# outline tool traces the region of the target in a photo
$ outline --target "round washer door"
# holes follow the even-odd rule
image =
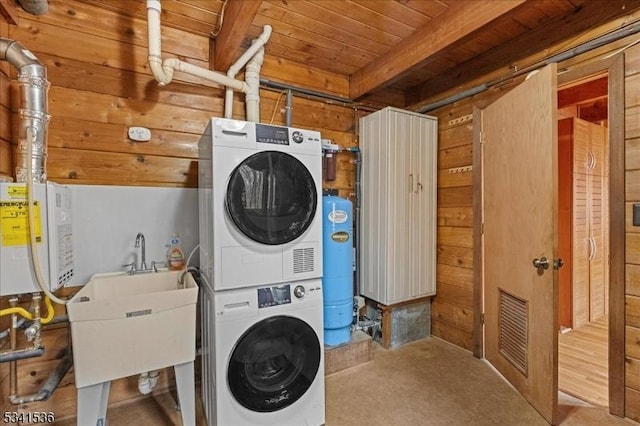
[[[252,240],[269,245],[277,245],[290,242],[302,235],[312,223],[317,207],[317,191],[312,175],[302,162],[288,154],[275,151],[263,151],[252,155],[235,168],[231,174],[227,189],[226,204],[229,215],[239,230]]]
[[[314,381],[320,365],[321,351],[320,343],[316,333],[307,323],[299,319],[287,316],[274,316],[255,324],[242,335],[233,351],[228,365],[227,380],[229,388],[235,400],[248,409],[257,412],[273,412],[291,405],[304,395]]]

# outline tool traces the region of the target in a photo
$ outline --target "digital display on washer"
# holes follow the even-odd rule
[[[289,145],[289,133],[288,128],[284,127],[273,126],[260,124],[256,124],[256,138],[257,142],[274,144],[285,145]]]
[[[290,285],[281,285],[277,286],[265,287],[257,289],[258,295],[258,309],[263,308],[287,304],[291,303],[291,294]]]

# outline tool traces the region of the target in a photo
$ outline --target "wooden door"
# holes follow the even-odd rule
[[[557,273],[552,266],[557,249],[557,131],[556,64],[551,64],[532,76],[481,112],[481,134],[483,154],[484,292],[486,358],[539,412],[550,423],[556,423],[557,399]],[[536,269],[532,260],[546,258],[550,269]]]

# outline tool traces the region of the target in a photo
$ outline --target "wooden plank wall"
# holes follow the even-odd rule
[[[0,16],[0,35],[18,41],[36,55],[46,66],[50,83],[49,95],[48,170],[49,180],[61,183],[182,187],[197,187],[197,143],[209,117],[222,116],[224,91],[217,85],[184,75],[176,75],[174,81],[165,87],[159,87],[147,69],[146,20],[120,15],[114,11],[100,7],[100,2],[49,0],[49,13],[40,17],[30,15],[15,7],[18,25],[10,25]],[[345,147],[356,146],[355,131],[358,113],[351,108],[316,99],[294,96],[292,126],[319,130],[323,137]],[[273,59],[267,55],[261,73],[265,78],[346,98],[348,91],[348,79],[331,73]],[[68,344],[67,325],[55,325],[44,331],[45,356],[18,362],[19,395],[35,393],[57,364]],[[16,143],[19,101],[14,69],[2,61],[0,70],[0,174],[12,176],[11,152]],[[167,27],[162,27],[164,55],[177,56],[191,63],[208,68],[209,38]],[[76,388],[71,370],[49,401],[22,406],[27,411],[55,411],[57,419],[75,416]],[[284,124],[285,95],[276,91],[261,89],[261,119],[263,123]],[[325,187],[337,189],[342,197],[354,195],[354,163],[350,153],[339,153],[336,181],[327,183]],[[113,381],[109,405],[119,404],[139,397],[136,377]],[[0,405],[5,411],[18,408],[8,404],[8,363],[0,365]],[[127,128],[134,125],[148,127],[152,133],[151,142],[132,144],[127,138]],[[244,119],[244,95],[235,95],[234,118]],[[162,373],[157,390],[161,391],[171,385],[172,369]],[[0,298],[0,307],[7,307],[7,298]],[[64,308],[58,305],[57,314],[64,314]],[[175,7],[187,6],[176,1]]]
[[[477,314],[473,309],[472,290],[472,262],[473,252],[471,170],[466,169],[472,165],[473,121],[466,121],[465,117],[472,112],[473,105],[483,107],[500,95],[500,90],[490,90],[429,113],[439,118],[439,148],[437,293],[432,305],[432,334],[472,351],[473,316]],[[632,205],[640,202],[640,45],[626,49],[625,84],[626,120],[625,124],[626,156],[626,310],[625,318],[626,334],[625,416],[640,422],[640,227],[632,227]],[[630,46],[634,41],[632,36],[560,63],[558,67],[575,67],[588,64],[596,58],[601,58]],[[488,76],[485,80],[490,80],[497,76]]]
[[[472,172],[471,168],[472,158],[473,124],[471,117],[473,105],[469,100],[437,113],[439,126],[437,249],[437,292],[432,304],[432,334],[445,339],[459,346],[471,350],[473,323],[473,285]]]
[[[625,416],[636,421],[640,421],[640,227],[632,225],[632,211],[634,203],[640,203],[640,45],[627,50],[625,57],[625,140],[626,150],[625,154],[626,244],[626,295],[625,336],[626,340],[625,379]]]

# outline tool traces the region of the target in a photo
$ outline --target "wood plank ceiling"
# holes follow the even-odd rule
[[[469,0],[320,0],[162,0],[164,25],[211,37],[211,62],[214,69],[224,72],[262,31],[264,25],[272,25],[273,32],[266,46],[266,54],[349,77],[350,87],[348,97],[353,100],[394,99],[395,106],[409,107],[501,68],[518,66],[518,61],[561,42],[568,42],[595,27],[640,9],[640,0],[509,0],[491,1]],[[146,18],[145,1],[117,0],[82,0],[127,15]]]

